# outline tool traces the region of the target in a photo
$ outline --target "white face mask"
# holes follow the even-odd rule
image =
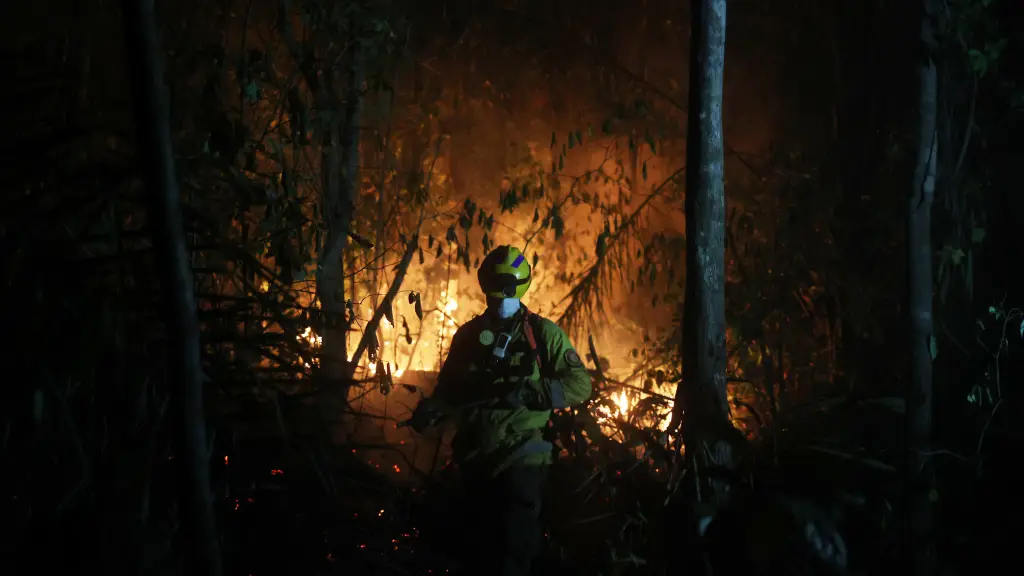
[[[521,305],[519,298],[507,298],[501,300],[496,310],[499,317],[503,319],[507,319],[513,317],[519,310]]]

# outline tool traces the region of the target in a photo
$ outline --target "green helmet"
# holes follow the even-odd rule
[[[527,293],[532,281],[532,270],[523,253],[518,248],[507,245],[503,245],[496,248],[485,257],[478,271],[478,281],[485,294],[490,297],[501,298],[521,298]]]

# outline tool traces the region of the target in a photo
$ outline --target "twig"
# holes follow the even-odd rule
[[[597,290],[599,283],[609,259],[609,255],[614,248],[614,244],[635,226],[645,208],[656,198],[660,196],[670,183],[675,181],[685,170],[685,165],[675,171],[661,183],[647,196],[614,233],[607,237],[605,245],[607,250],[604,255],[598,257],[596,262],[589,268],[583,276],[555,306],[568,302],[568,304],[558,319],[558,323],[570,329],[579,329],[578,324],[585,307],[589,305]]]

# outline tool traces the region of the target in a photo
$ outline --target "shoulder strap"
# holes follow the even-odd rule
[[[535,327],[539,330],[539,322],[540,318],[537,314],[527,311],[526,317],[523,325],[524,333],[532,351],[535,353],[535,357],[539,368],[543,369],[546,359],[542,360],[542,355],[546,355],[547,351],[546,348],[542,350],[538,348],[537,341],[534,332]]]

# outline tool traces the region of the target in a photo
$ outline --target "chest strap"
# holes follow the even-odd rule
[[[523,326],[525,336],[536,360],[539,369],[543,367],[539,352],[537,353],[538,348],[532,325],[537,316],[534,314],[528,312],[525,316]]]

